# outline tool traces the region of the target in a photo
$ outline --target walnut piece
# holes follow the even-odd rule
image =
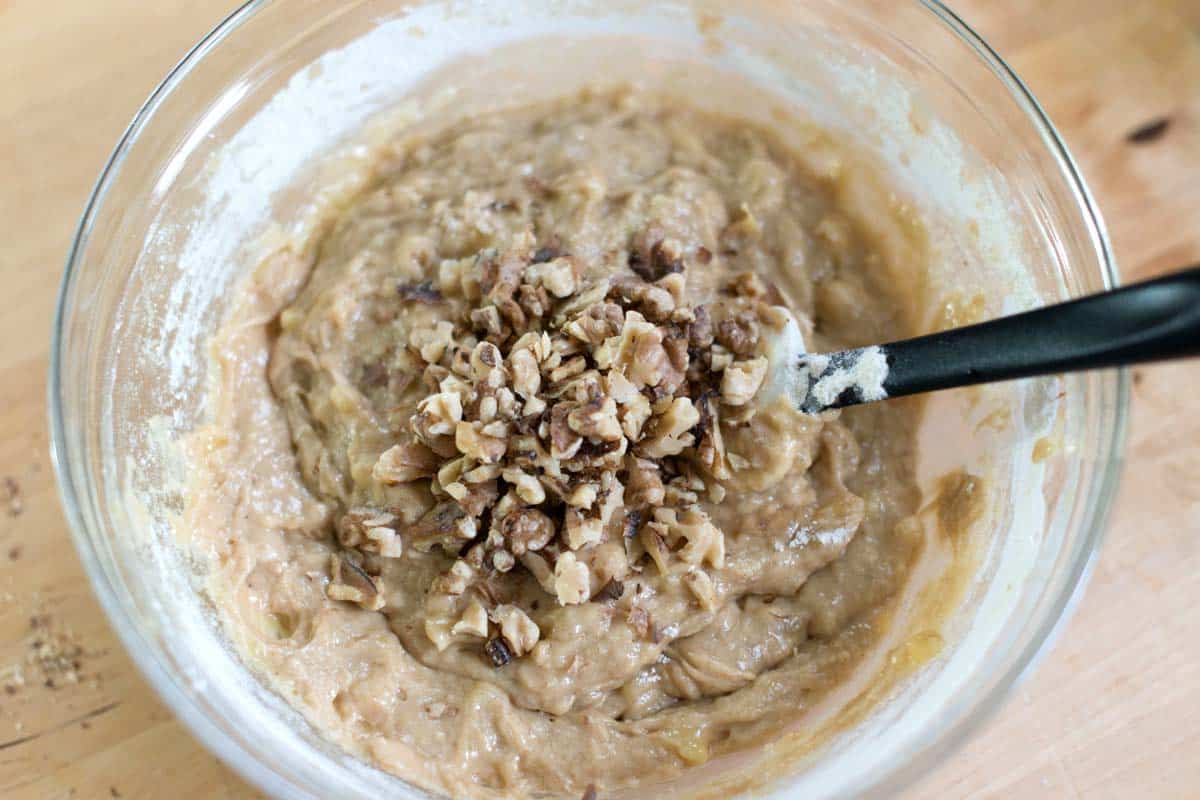
[[[598,397],[570,410],[567,416],[568,426],[575,432],[593,442],[608,442],[620,440],[623,435],[621,424],[618,418],[616,402],[610,397]]]
[[[760,330],[757,320],[751,315],[747,313],[740,313],[733,317],[722,320],[716,327],[716,341],[737,356],[745,358],[753,355],[757,347],[760,335]]]
[[[380,577],[373,578],[347,558],[336,553],[331,555],[330,566],[331,577],[326,589],[326,594],[330,599],[355,603],[368,610],[375,611],[382,609],[385,604],[383,581]]]
[[[540,550],[548,544],[557,532],[553,522],[544,512],[531,508],[524,508],[504,516],[500,523],[500,529],[510,552],[518,558],[526,553]]]
[[[711,579],[706,572],[693,568],[683,575],[684,583],[696,598],[701,607],[707,611],[714,611],[717,606],[717,599],[716,592]]]
[[[493,610],[490,616],[499,628],[500,632],[513,656],[519,657],[531,651],[540,639],[540,630],[535,622],[521,609],[514,605],[500,605]]]
[[[366,552],[374,552],[385,557],[399,557],[402,553],[402,541],[396,531],[397,518],[389,512],[367,507],[355,507],[346,512],[337,522],[336,529],[339,542],[343,547],[360,549]]]
[[[653,420],[647,435],[639,445],[638,452],[649,458],[661,458],[680,454],[694,443],[694,437],[688,432],[700,421],[700,414],[688,397],[677,397],[666,402],[663,412]]]
[[[550,261],[532,264],[526,270],[525,276],[532,284],[544,287],[553,296],[560,299],[568,297],[574,293],[577,286],[575,268],[569,258],[557,258]]]
[[[590,592],[590,574],[587,565],[577,560],[575,553],[567,552],[560,555],[554,569],[554,588],[558,601],[562,605],[580,604],[588,600]]]
[[[448,553],[455,553],[460,549],[463,542],[474,537],[476,532],[475,520],[469,516],[460,504],[454,501],[448,501],[439,504],[424,514],[418,521],[408,528],[406,532],[414,548],[421,552],[428,552],[435,546],[440,546]]]
[[[507,442],[503,436],[490,435],[485,433],[481,424],[469,422],[464,420],[456,425],[455,434],[455,445],[459,452],[466,456],[484,464],[498,464],[503,457],[507,448]]]
[[[519,498],[530,506],[536,506],[545,501],[546,497],[545,489],[536,477],[516,467],[510,467],[503,471],[502,476],[508,483],[512,484]]]
[[[473,583],[477,576],[475,568],[463,560],[457,560],[447,572],[439,576],[432,583],[430,587],[430,593],[452,596],[462,595]]]
[[[450,632],[454,635],[468,635],[486,639],[488,632],[488,613],[477,600],[471,600],[459,619],[452,627]]]
[[[696,565],[707,563],[714,567],[724,567],[724,534],[714,525],[703,511],[695,507],[680,511],[665,507],[654,510],[654,520],[668,545],[673,551],[680,542],[684,542],[677,554],[686,563]]]
[[[377,481],[386,485],[395,485],[433,476],[440,465],[441,459],[428,447],[415,441],[393,446],[380,455],[372,470],[372,477]]]
[[[750,402],[762,386],[767,372],[768,362],[764,356],[753,359],[733,362],[724,370],[721,383],[721,398],[723,403],[732,406],[741,406]]]
[[[629,311],[626,316],[625,324],[619,337],[608,340],[604,346],[610,348],[612,365],[624,375],[638,389],[657,386],[670,378],[674,380],[676,371],[664,346],[664,331],[648,321],[637,311]]]
[[[440,361],[447,348],[453,343],[454,333],[453,324],[447,321],[438,321],[432,329],[421,328],[414,330],[410,336],[409,343],[419,354],[423,361],[430,364],[434,364]]]
[[[600,541],[603,533],[603,524],[598,516],[594,516],[578,508],[567,508],[564,525],[564,533],[569,547],[573,550],[578,550],[583,547]]]
[[[647,507],[656,507],[662,504],[665,496],[663,483],[660,476],[659,464],[651,460],[632,456],[627,459],[626,497],[631,506],[638,508]]]

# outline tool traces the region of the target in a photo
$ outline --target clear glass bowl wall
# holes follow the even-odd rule
[[[1116,277],[1102,224],[1073,163],[1039,107],[991,49],[949,12],[932,2],[747,1],[733,12],[709,2],[514,2],[501,9],[389,0],[322,3],[250,2],[195,48],[140,111],[96,186],[68,261],[55,328],[50,394],[54,454],[65,506],[81,557],[119,636],[160,695],[207,746],[259,787],[279,798],[424,796],[330,747],[237,665],[192,589],[188,565],[171,544],[170,520],[183,503],[167,441],[203,419],[204,340],[224,311],[232,283],[254,265],[251,243],[273,218],[286,222],[318,180],[307,168],[384,111],[401,106],[415,86],[446,65],[534,38],[558,43],[512,65],[502,97],[487,83],[460,86],[452,101],[461,110],[484,108],[597,78],[669,84],[702,103],[762,118],[764,96],[879,155],[881,168],[936,221],[941,282],[963,292],[985,292],[992,314],[1103,289]],[[995,707],[1048,642],[1082,584],[1100,537],[1121,458],[1127,396],[1125,374],[1110,372],[989,389],[983,403],[952,392],[936,399],[922,439],[930,448],[921,472],[928,479],[958,464],[989,475],[997,487],[983,563],[961,609],[946,626],[946,650],[858,726],[754,793],[799,798],[890,793],[938,763]],[[990,436],[963,435],[989,407],[1010,409],[1015,424]],[[1035,465],[1031,447],[1044,434],[1061,444],[1057,455]],[[724,90],[698,79],[688,64],[702,64],[723,74]],[[659,787],[656,796],[691,791]]]

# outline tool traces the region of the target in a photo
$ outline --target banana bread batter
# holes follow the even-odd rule
[[[765,130],[631,90],[597,93],[463,121],[435,135],[393,143],[375,166],[370,187],[329,217],[315,249],[281,248],[256,272],[214,346],[213,422],[193,442],[197,477],[187,522],[216,613],[243,658],[331,740],[414,783],[456,796],[580,796],[672,778],[690,767],[775,737],[848,673],[877,638],[921,544],[912,461],[919,402],[892,402],[813,417],[758,397],[767,371],[766,341],[790,309],[816,352],[881,342],[913,333],[886,259],[839,205],[837,163],[819,172]]]

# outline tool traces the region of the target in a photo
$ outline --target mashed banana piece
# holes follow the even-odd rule
[[[920,405],[910,401],[813,417],[756,399],[766,371],[765,342],[787,306],[811,328],[805,338],[821,351],[905,336],[896,308],[904,302],[876,251],[836,205],[836,175],[815,176],[766,131],[639,92],[597,93],[466,121],[431,137],[398,142],[379,163],[371,188],[334,214],[311,260],[286,249],[266,261],[214,347],[220,374],[188,518],[194,542],[209,566],[209,592],[231,640],[251,665],[329,738],[408,780],[458,796],[546,794],[569,797],[667,779],[695,765],[779,735],[847,674],[882,632],[881,613],[901,587],[920,542],[904,519],[916,511],[912,448]]]

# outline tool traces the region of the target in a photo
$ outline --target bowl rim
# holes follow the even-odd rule
[[[110,581],[100,564],[100,556],[88,533],[88,525],[81,508],[80,494],[69,468],[74,456],[69,443],[63,412],[62,366],[65,342],[64,329],[71,292],[77,278],[79,259],[87,246],[100,207],[140,135],[160,107],[197,64],[272,0],[249,0],[221,20],[182,56],[138,109],[102,168],[85,204],[68,251],[54,313],[47,386],[49,418],[50,456],[59,489],[60,500],[74,544],[93,590],[128,655],[161,700],[205,748],[252,785],[274,797],[298,787],[262,762],[233,740],[178,686],[172,674],[155,656],[152,645],[125,608],[118,588]]]
[[[139,108],[107,160],[88,197],[68,251],[54,312],[47,388],[51,458],[68,527],[93,590],[126,651],[158,695],[202,745],[254,786],[272,796],[314,796],[256,757],[224,732],[177,682],[123,604],[122,591],[104,571],[81,507],[81,493],[69,469],[76,456],[67,437],[63,409],[64,328],[81,255],[87,248],[97,214],[137,140],[165,100],[207,55],[274,0],[249,0],[219,22],[185,54]],[[1115,389],[1112,405],[1101,408],[1102,428],[1098,445],[1105,458],[1083,501],[1083,538],[1080,549],[1039,630],[1025,644],[1007,669],[994,677],[986,691],[958,709],[956,718],[916,751],[908,761],[882,776],[873,776],[863,789],[868,795],[878,791],[880,777],[889,780],[889,794],[924,777],[991,719],[1016,687],[1030,674],[1061,634],[1082,597],[1105,535],[1120,476],[1129,422],[1130,378],[1128,369],[1118,369],[1109,385]],[[941,0],[913,0],[972,50],[1002,84],[1038,132],[1047,151],[1052,155],[1082,215],[1091,245],[1099,257],[1102,283],[1106,289],[1120,285],[1117,265],[1105,224],[1077,163],[1049,117],[1023,81],[990,44]]]
[[[863,789],[868,797],[887,797],[916,783],[957,751],[999,711],[1019,685],[1029,677],[1058,641],[1082,600],[1104,540],[1121,479],[1124,454],[1128,436],[1131,383],[1129,368],[1114,369],[1115,387],[1113,406],[1100,409],[1102,415],[1111,415],[1108,436],[1097,442],[1107,455],[1083,500],[1084,515],[1080,525],[1085,532],[1080,549],[1058,595],[1054,597],[1040,628],[1025,644],[1007,669],[995,676],[987,691],[970,704],[960,704],[956,718],[912,754],[912,758],[891,771],[886,794],[882,793],[878,780]],[[1072,191],[1078,208],[1082,211],[1092,246],[1100,257],[1101,277],[1105,291],[1120,286],[1120,276],[1111,240],[1097,204],[1077,162],[1043,106],[1009,64],[977,31],[940,0],[917,0],[987,64],[1038,131]]]

